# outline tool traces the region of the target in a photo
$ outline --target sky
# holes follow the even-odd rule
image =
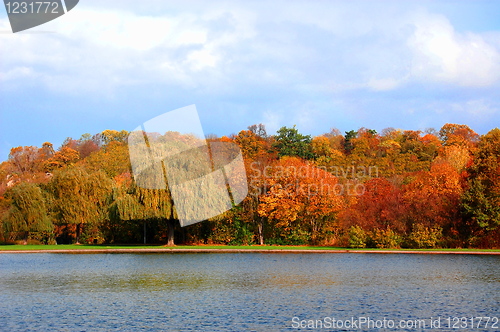
[[[0,8],[0,161],[7,159],[10,149],[19,146],[39,146],[48,141],[58,148],[67,136],[77,139],[84,133],[94,134],[107,129],[130,130],[163,113],[196,104],[205,134],[228,135],[237,133],[253,124],[264,123],[270,135],[281,127],[295,125],[302,134],[321,135],[336,127],[343,132],[364,127],[380,131],[387,127],[416,130],[439,129],[446,123],[467,124],[481,135],[500,125],[500,1],[383,1],[273,0],[261,1],[81,0],[74,9],[55,20],[31,29],[13,34],[4,7]]]

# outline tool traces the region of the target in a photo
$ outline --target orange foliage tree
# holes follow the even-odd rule
[[[413,176],[408,177],[409,183],[403,186],[404,193],[405,213],[405,218],[408,230],[421,226],[428,229],[437,228],[442,228],[448,231],[450,235],[457,234],[457,228],[460,223],[460,215],[459,207],[460,197],[463,192],[460,175],[454,167],[447,162],[433,163],[430,171],[424,171],[418,172]]]
[[[273,221],[275,226],[283,231],[283,234],[291,235],[294,230],[298,232],[302,231],[305,238],[310,239],[312,243],[317,243],[325,233],[335,227],[336,215],[341,209],[343,203],[338,185],[337,177],[298,158],[292,157],[283,157],[271,167],[265,171],[267,185],[269,189],[266,194],[261,197],[258,211],[259,215]],[[292,236],[302,236],[297,233]]]
[[[342,212],[341,216],[343,227],[347,229],[352,226],[358,226],[368,231],[376,228],[383,229],[389,228],[404,231],[404,226],[401,222],[401,217],[403,214],[402,197],[399,188],[386,179],[382,178],[375,178],[364,183],[364,193],[358,197],[346,210]]]

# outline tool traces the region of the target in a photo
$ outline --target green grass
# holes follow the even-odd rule
[[[361,249],[353,248],[328,247],[308,246],[284,246],[270,245],[260,246],[256,245],[250,246],[208,245],[182,245],[171,247],[167,247],[159,245],[77,245],[74,244],[70,245],[0,245],[0,251],[11,251],[50,250],[91,250],[114,249],[166,249],[170,248],[181,249],[222,249],[257,250],[335,250],[377,251],[384,250],[393,251],[439,251],[462,252],[500,252],[500,249],[459,249],[455,248],[449,249],[388,249],[366,248]]]
[[[124,245],[81,245],[71,244],[69,245],[0,245],[0,251],[5,250],[11,250],[15,251],[20,250],[27,250],[25,251],[34,250],[83,250],[87,249],[91,250],[100,249],[115,249],[138,248],[162,248],[162,246],[146,246]]]
[[[0,251],[13,250],[13,251],[22,250],[74,250],[119,249],[167,249],[171,248],[180,249],[237,249],[241,250],[243,249],[264,250],[281,249],[285,250],[287,249],[291,250],[295,249],[314,250],[321,250],[344,249],[346,248],[326,247],[300,246],[273,246],[269,245],[263,246],[259,246],[255,245],[251,246],[237,245],[233,246],[227,245],[180,245],[171,247],[159,245],[88,245],[82,244],[80,245],[72,244],[70,245],[0,245]]]

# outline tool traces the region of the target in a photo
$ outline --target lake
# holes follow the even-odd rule
[[[402,331],[436,330],[487,331],[500,330],[500,256],[460,255],[371,254],[290,254],[243,253],[107,254],[0,254],[0,331],[276,331],[290,331],[310,327],[334,331]]]

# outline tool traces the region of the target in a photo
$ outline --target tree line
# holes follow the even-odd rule
[[[237,144],[241,149],[246,169],[246,178],[238,180],[248,182],[248,195],[242,202],[223,214],[186,227],[179,227],[175,206],[168,190],[142,188],[135,183],[131,170],[127,131],[106,130],[96,135],[84,134],[78,139],[67,138],[57,150],[48,141],[40,147],[28,146],[12,148],[7,161],[0,164],[0,243],[7,243],[175,243],[196,244],[264,244],[322,245],[349,247],[410,248],[459,247],[500,248],[500,130],[496,128],[484,135],[479,135],[466,125],[446,124],[439,130],[414,131],[388,128],[379,133],[371,129],[363,128],[342,133],[336,130],[314,137],[300,133],[296,127],[282,127],[273,135],[268,135],[264,125],[258,124],[233,135],[207,138],[208,142],[229,142]],[[179,140],[191,138],[169,132],[154,134],[158,141],[177,135]]]

